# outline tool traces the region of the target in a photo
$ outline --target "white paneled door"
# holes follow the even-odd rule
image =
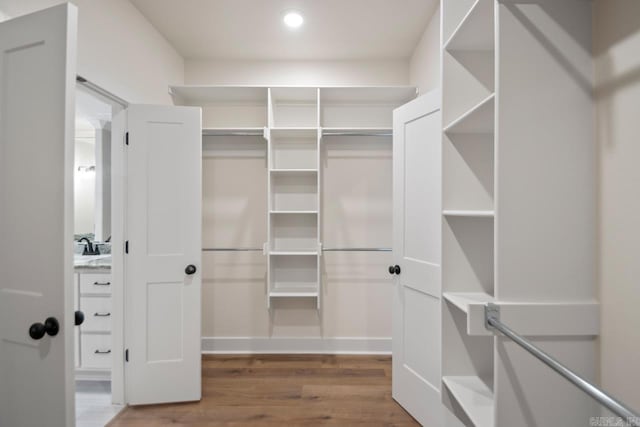
[[[77,10],[73,5],[66,4],[0,23],[0,356],[0,426],[74,426],[73,341],[73,146],[76,55]]]
[[[0,356],[0,426],[74,426],[73,339],[73,166],[74,102],[76,55],[77,10],[73,5],[66,4],[0,23]]]
[[[393,257],[395,265],[389,267],[389,271],[395,278],[393,305],[393,397],[414,417],[423,425],[437,427],[442,425],[442,408],[440,394],[441,372],[441,313],[440,308],[441,286],[441,130],[440,95],[438,90],[426,94],[394,111],[393,136]]]
[[[127,402],[131,405],[200,400],[201,396],[201,276],[202,178],[201,109],[192,107],[148,106],[129,106],[126,112],[126,177],[125,238],[127,242],[125,253],[125,359],[125,390]]]

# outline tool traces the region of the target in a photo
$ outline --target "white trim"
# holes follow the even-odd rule
[[[126,405],[124,367],[124,351],[125,299],[124,272],[125,266],[124,249],[125,233],[126,171],[125,133],[128,127],[126,110],[118,110],[115,106],[112,115],[111,148],[111,207],[112,259],[111,274],[113,284],[112,289],[112,349],[113,353],[111,373],[111,382],[112,404]]]
[[[264,337],[202,337],[202,354],[209,354],[368,354],[391,355],[392,341],[390,337],[373,338],[353,337],[320,338],[306,337],[278,337],[274,338]]]

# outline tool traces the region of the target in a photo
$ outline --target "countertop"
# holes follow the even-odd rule
[[[77,273],[89,273],[94,272],[99,273],[110,272],[111,268],[111,261],[112,259],[110,254],[101,255],[93,256],[84,256],[75,254],[74,259],[74,271]]]

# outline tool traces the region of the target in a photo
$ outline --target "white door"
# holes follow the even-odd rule
[[[201,396],[201,268],[202,180],[201,109],[192,107],[146,106],[130,106],[125,113],[127,117],[126,176],[125,238],[128,243],[128,251],[125,255],[125,359],[125,390],[127,402],[131,405],[199,400]]]
[[[65,4],[53,8],[0,23],[0,329],[0,426],[73,426],[75,418],[74,410],[73,291],[73,225],[74,103],[76,52],[77,11],[74,6]],[[56,320],[60,331],[55,331]]]
[[[440,394],[441,372],[441,316],[440,307],[441,285],[441,129],[440,96],[439,91],[433,91],[395,110],[393,126],[393,224],[393,252],[395,285],[393,303],[393,397],[414,417],[425,426],[437,427],[442,425],[442,408]]]

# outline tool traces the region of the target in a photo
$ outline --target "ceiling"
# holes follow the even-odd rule
[[[405,59],[410,57],[438,3],[438,0],[130,0],[166,39],[187,59],[283,60],[342,60]],[[306,23],[299,29],[291,31],[282,24],[283,12],[295,9],[303,14]]]

